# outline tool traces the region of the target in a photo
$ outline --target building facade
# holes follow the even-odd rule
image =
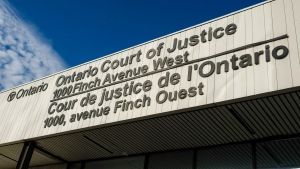
[[[243,169],[300,168],[300,10],[300,0],[276,0],[264,2],[160,38],[156,39],[49,76],[0,93],[0,168],[36,169],[168,169]]]

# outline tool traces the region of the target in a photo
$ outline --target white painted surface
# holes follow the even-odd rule
[[[255,7],[219,19],[151,42],[113,55],[54,75],[1,93],[0,96],[0,144],[38,137],[95,126],[156,114],[179,110],[192,107],[234,99],[299,86],[300,82],[299,74],[300,70],[299,52],[300,46],[300,16],[299,9],[300,5],[298,0],[277,0],[267,2]],[[289,54],[286,58],[279,60],[275,60],[271,57],[271,62],[265,62],[263,56],[260,60],[260,64],[234,70],[229,67],[229,72],[225,73],[223,68],[220,74],[213,73],[210,77],[204,78],[199,76],[195,70],[193,70],[192,81],[187,81],[188,72],[188,68],[191,64],[160,72],[133,80],[135,83],[139,82],[143,83],[147,80],[152,80],[152,90],[134,95],[119,98],[112,101],[106,102],[100,107],[97,105],[104,89],[94,90],[88,93],[97,95],[97,99],[96,104],[84,107],[79,106],[80,100],[88,94],[86,93],[78,95],[57,101],[59,103],[69,101],[75,98],[79,100],[74,109],[49,115],[47,111],[53,97],[53,91],[56,89],[55,82],[60,75],[71,75],[74,71],[78,72],[86,70],[91,66],[99,68],[98,74],[94,77],[86,78],[79,82],[88,82],[97,77],[103,81],[106,74],[109,73],[114,74],[143,65],[149,65],[149,72],[153,72],[153,59],[163,58],[165,56],[174,58],[178,55],[183,55],[187,50],[190,54],[188,57],[189,61],[206,57],[246,45],[278,37],[287,34],[289,38],[269,43],[271,49],[280,45],[284,45],[289,48]],[[181,50],[176,50],[170,54],[166,49],[172,46],[174,38],[183,41],[193,35],[200,35],[203,29],[208,30],[210,26],[215,29],[220,26],[225,27],[232,23],[237,24],[237,32],[232,35],[225,35],[221,38],[204,43],[200,43],[196,46]],[[191,87],[197,87],[201,81],[204,85],[204,95],[198,95],[194,97],[168,102],[161,104],[156,103],[155,98],[158,92],[162,90],[173,93],[182,89],[188,89]],[[135,54],[140,50],[142,51],[141,62],[133,62],[132,65],[101,73],[99,69],[105,60],[111,60],[111,61]],[[151,98],[151,105],[142,108],[114,113],[113,110],[116,101],[125,99],[129,101],[143,98],[144,94]],[[103,107],[108,106],[112,109],[107,116],[103,115],[99,117],[93,118],[72,123],[68,122],[71,115]],[[7,100],[8,95],[12,92],[40,85],[42,82],[50,84],[46,91],[9,102]],[[158,79],[166,74],[166,72],[181,74],[181,81],[176,85],[169,85],[168,87],[161,89],[157,87],[157,83]],[[229,60],[233,54],[239,57],[244,54],[252,54],[257,51],[264,50],[265,44],[256,47],[244,49],[237,52],[226,54],[213,58],[208,59],[215,63],[224,60]],[[62,114],[66,115],[66,125],[44,128],[44,121],[46,118]],[[145,57],[147,51],[152,48],[156,49],[161,42],[164,42],[164,47],[161,52],[161,56],[155,56],[152,60]],[[127,81],[104,88],[109,91],[122,87],[132,81]],[[195,64],[200,65],[203,61]]]

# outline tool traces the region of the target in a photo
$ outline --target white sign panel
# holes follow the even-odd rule
[[[300,0],[278,0],[270,2],[266,2],[257,6],[191,28],[123,51],[112,55],[45,78],[4,92],[0,94],[0,144],[12,142],[95,126],[162,113],[173,111],[183,111],[188,108],[199,107],[205,105],[278,90],[300,86],[300,61],[299,57],[300,43]]]

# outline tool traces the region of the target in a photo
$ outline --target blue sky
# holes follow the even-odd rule
[[[139,0],[111,0],[107,1],[99,0],[0,0],[0,90],[6,89],[47,75],[63,69],[77,65],[106,55],[153,39],[223,15],[257,3],[262,2],[262,0],[188,0],[181,1],[177,0],[153,0],[149,1]]]
[[[53,47],[65,61],[68,66],[73,66],[114,52],[179,30],[208,20],[260,2],[263,0],[182,0],[153,0],[149,1],[141,0],[110,0],[106,1],[102,0],[10,0],[11,4],[18,10],[23,19],[34,24],[45,37],[50,40]]]

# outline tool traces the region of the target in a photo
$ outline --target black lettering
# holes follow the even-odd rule
[[[206,30],[203,30],[200,35],[201,37],[201,41],[202,43],[206,43],[207,42],[206,37],[207,33]]]
[[[152,48],[153,49],[148,50],[146,54],[146,58],[151,59],[156,55],[156,50]]]
[[[260,63],[259,60],[260,56],[264,54],[264,51],[257,51],[259,52],[255,52],[254,55],[254,60],[256,65],[258,65]]]
[[[214,72],[215,70],[215,66],[214,62],[210,61],[206,61],[202,63],[199,68],[199,75],[204,78],[207,77],[211,76]],[[204,73],[204,67],[206,66],[209,65],[210,67],[209,71],[206,73]]]
[[[193,97],[197,95],[197,90],[196,92],[197,88],[195,87],[190,87],[188,90],[189,95],[188,93],[188,95],[189,97]]]
[[[234,70],[238,70],[240,68],[238,67],[236,61],[237,63],[238,59],[235,54],[230,58],[232,59],[230,59],[232,66],[233,71]]]
[[[103,73],[108,71],[109,70],[109,66],[106,66],[106,65],[111,63],[111,61],[110,60],[106,60],[106,62],[105,60],[101,66],[101,70]]]
[[[177,39],[176,37],[173,41],[173,45],[172,48],[168,48],[167,51],[170,53],[174,52],[176,50],[177,44]]]
[[[217,63],[217,74],[220,74],[221,72],[221,68],[223,64],[224,66],[224,72],[228,72],[229,70],[229,62],[227,60],[223,60],[223,61]]]
[[[194,35],[189,38],[190,43],[189,44],[190,46],[194,46],[198,44],[199,42],[199,36],[198,35]]]
[[[185,99],[187,97],[187,93],[186,89],[183,89],[179,90],[179,91],[178,95],[180,99]]]
[[[52,107],[58,105],[56,104],[58,103],[54,102],[52,103],[51,103],[48,109],[48,114],[50,115],[54,113],[55,112],[55,108],[52,109]]]
[[[161,51],[163,48],[164,43],[163,42],[159,44],[157,48],[157,56],[160,56],[161,52]]]
[[[224,33],[223,30],[224,32],[224,28],[222,27],[218,27],[220,28],[216,28],[213,33],[213,35],[215,39],[219,39],[219,38],[223,37]],[[218,33],[221,31],[221,32],[219,35]]]
[[[289,49],[285,46],[281,45],[276,47],[272,50],[272,56],[276,59],[282,59],[286,57],[289,53]],[[282,53],[280,54],[278,54],[281,49],[282,51]]]
[[[185,38],[184,40],[184,44],[182,44],[182,40],[179,40],[178,45],[178,49],[181,50],[188,47],[188,38]]]
[[[250,54],[245,54],[241,56],[240,55],[240,59],[239,66],[242,68],[246,68],[248,66],[252,66],[252,58]]]
[[[233,23],[231,25],[230,23],[227,27],[226,25],[225,32],[227,35],[231,35],[235,33],[237,29],[237,25]]]
[[[172,85],[176,85],[177,84],[180,82],[180,78],[181,78],[179,73],[175,73],[173,74],[172,74],[170,78],[170,82]]]
[[[208,36],[208,41],[211,41],[212,39],[212,29],[213,28],[209,27]]]
[[[156,101],[158,104],[162,104],[166,101],[168,97],[168,93],[164,90],[160,91],[159,91],[156,96]],[[162,95],[162,100],[161,98]]]

